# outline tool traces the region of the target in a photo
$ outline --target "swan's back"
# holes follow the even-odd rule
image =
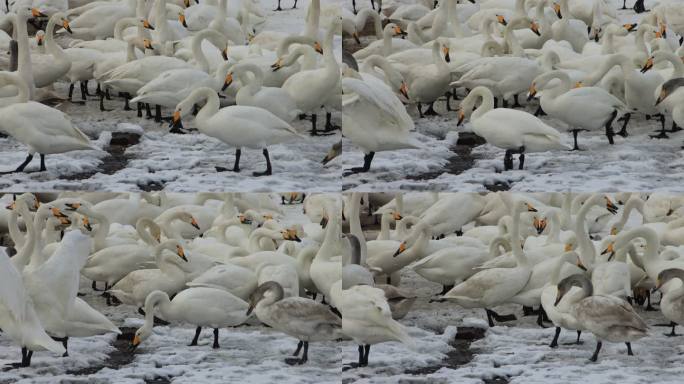
[[[614,342],[623,342],[635,340],[647,335],[648,326],[627,302],[619,298],[612,296],[597,295],[588,297],[578,302],[574,307],[574,312],[575,316],[583,327],[596,335],[598,339]]]
[[[272,327],[301,340],[316,341],[321,341],[332,340],[338,338],[342,328],[341,319],[331,312],[328,306],[321,304],[309,299],[298,297],[291,297],[279,301],[269,306],[268,310],[269,314],[269,323]]]

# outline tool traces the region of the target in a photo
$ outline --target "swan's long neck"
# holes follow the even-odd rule
[[[261,240],[265,238],[275,240],[282,239],[282,236],[277,232],[263,227],[255,230],[250,234],[249,239],[249,247],[251,252],[257,252],[263,250],[260,244]]]
[[[351,197],[351,207],[349,215],[350,215],[349,219],[350,233],[356,236],[360,244],[360,254],[365,255],[367,250],[367,246],[365,238],[363,231],[361,227],[360,218],[360,210],[362,194],[358,192],[354,192]],[[360,261],[365,264],[365,257]]]
[[[203,40],[207,38],[207,33],[201,32],[194,36],[192,41],[191,48],[193,55],[197,62],[201,70],[208,73],[210,70],[210,65],[207,58],[202,49],[202,44]]]
[[[432,49],[432,55],[433,61],[437,67],[439,72],[442,74],[448,73],[449,69],[448,65],[445,60],[442,56],[440,52],[440,42],[434,42]]]
[[[578,243],[581,256],[585,265],[590,268],[593,266],[596,256],[596,251],[586,228],[586,216],[591,208],[599,203],[599,202],[602,197],[601,195],[595,195],[587,199],[577,215],[575,225],[575,232],[578,239]]]
[[[514,33],[516,23],[511,22],[504,30],[504,40],[508,47],[512,56],[519,57],[523,57],[524,51],[520,43]]]
[[[494,108],[494,99],[493,95],[489,89],[485,88],[479,88],[479,91],[477,92],[473,101],[479,96],[481,100],[481,104],[476,110],[472,112],[471,120],[475,120],[484,114],[488,112]],[[472,108],[472,105],[469,107]]]
[[[521,210],[519,209],[514,209],[512,217],[513,221],[512,223],[510,244],[511,244],[513,254],[516,259],[517,265],[520,267],[524,266],[529,268],[529,261],[525,255],[522,249],[519,224],[520,220]]]
[[[547,216],[550,221],[551,229],[550,227],[550,232],[547,238],[547,244],[560,243],[560,230],[561,232],[559,214],[557,210],[552,210]]]
[[[263,72],[260,67],[254,64],[250,63],[245,63],[240,65],[243,70],[243,76],[241,76],[241,81],[242,85],[247,84],[247,88],[252,95],[256,94],[263,86]],[[252,75],[251,81],[247,79],[246,73],[251,73]]]
[[[390,236],[390,222],[391,216],[389,213],[385,213],[381,215],[381,220],[380,231],[377,237],[378,240],[389,240]]]
[[[69,58],[59,45],[54,41],[54,30],[56,25],[56,21],[64,16],[60,13],[55,13],[49,20],[46,30],[45,44],[47,52],[53,56],[55,60],[60,62],[69,61]]]
[[[326,204],[326,212],[329,219],[326,229],[324,240],[316,256],[316,258],[322,261],[329,261],[332,255],[334,249],[339,239],[340,233],[341,231],[339,213],[333,204]],[[359,241],[365,243],[363,238],[359,238]]]
[[[582,82],[587,86],[592,86],[599,82],[605,75],[609,71],[616,65],[620,65],[624,76],[627,77],[634,70],[630,68],[629,61],[627,57],[621,54],[612,55],[604,62],[602,66],[592,73],[586,78]]]
[[[510,243],[505,236],[498,236],[490,241],[489,248],[489,254],[490,258],[498,257],[501,253],[500,248],[503,247],[505,251],[510,251],[511,249]]]
[[[549,280],[552,285],[557,285],[560,280],[560,273],[563,266],[566,262],[571,262],[572,258],[577,258],[577,255],[575,251],[572,251],[565,253],[558,258],[556,264],[555,264],[551,274],[550,280]]]
[[[157,225],[150,219],[146,218],[140,218],[136,224],[136,231],[141,240],[142,240],[147,244],[153,246],[159,245],[157,241],[151,234],[152,228]]]
[[[409,260],[412,262],[421,258],[425,256],[425,249],[427,246],[432,233],[432,227],[424,223],[419,223],[416,227],[415,231],[419,233],[416,242],[408,249],[399,256],[405,260]]]
[[[555,99],[559,96],[569,91],[572,87],[572,83],[570,78],[568,74],[562,71],[553,71],[548,78],[549,81],[555,78],[556,79],[560,80],[560,84],[548,89],[545,89],[544,93],[542,97],[546,96],[551,99]]]
[[[114,29],[114,38],[117,40],[122,41],[124,40],[123,36],[123,32],[126,28],[130,26],[135,25],[139,28],[145,29],[144,28],[141,22],[139,24],[135,18],[123,18],[116,22]]]
[[[665,51],[659,51],[657,54],[665,60],[669,61],[673,66],[674,71],[673,72],[671,78],[672,79],[684,77],[684,60],[677,55],[673,53]]]
[[[172,311],[170,298],[166,292],[158,291],[154,291],[148,295],[145,301],[145,321],[143,326],[150,332],[154,324],[155,310],[157,310],[161,317],[168,320],[174,318]]]
[[[168,21],[166,17],[166,0],[156,0],[155,7],[155,28],[159,37],[159,43],[164,50],[167,40],[168,32],[169,28]]]
[[[309,6],[306,18],[306,26],[305,35],[315,38],[318,33],[320,22],[320,0],[313,0]]]
[[[48,215],[48,211],[39,209],[37,213],[34,216],[33,226],[35,233],[35,238],[33,251],[31,253],[30,259],[27,266],[36,267],[42,264],[45,260],[42,253],[45,243],[43,231],[45,230],[47,223]]]
[[[394,30],[388,25],[384,27],[383,34],[383,38],[382,55],[386,57],[390,55],[392,52],[392,41]]]
[[[204,100],[206,101],[205,105],[201,108],[196,117],[196,121],[199,123],[198,126],[203,125],[203,121],[204,122],[213,116],[219,111],[220,105],[220,101],[217,94],[210,89],[200,89],[196,91],[194,100],[197,102]]]
[[[26,83],[28,88],[28,94],[31,101],[34,97],[35,89],[35,85],[33,77],[32,66],[28,41],[27,22],[28,18],[26,16],[19,14],[21,15],[12,15],[10,20],[14,20],[15,37],[18,43],[18,73]],[[52,37],[51,35],[46,35],[46,48],[48,43],[53,44]]]
[[[29,101],[30,93],[29,87],[20,74],[18,75],[13,73],[5,72],[0,72],[0,84],[8,84],[12,85],[16,87],[18,92],[16,96],[9,97],[8,100],[13,100],[13,103],[25,103]]]
[[[93,243],[96,250],[104,248],[106,244],[105,244],[110,228],[110,222],[108,218],[104,215],[97,212],[93,210],[87,210],[86,215],[98,222],[98,227],[93,237]]]
[[[23,245],[16,255],[12,258],[14,265],[23,267],[27,264],[32,253],[33,253],[36,241],[36,235],[35,228],[33,224],[33,218],[28,210],[25,206],[21,207],[17,206],[16,212],[12,212],[11,216],[14,220],[16,226],[16,220],[17,216],[21,216],[25,224],[27,234],[25,238],[23,238]],[[15,239],[14,235],[12,238]],[[18,227],[16,229],[18,232]]]

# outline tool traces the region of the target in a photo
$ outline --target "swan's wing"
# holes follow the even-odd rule
[[[273,312],[273,316],[277,323],[285,323],[294,319],[300,319],[307,322],[318,323],[327,323],[341,326],[341,319],[331,312],[328,306],[315,302],[311,300],[299,297],[291,297],[279,301],[273,305],[277,307]]]
[[[523,111],[504,108],[490,110],[485,116],[494,119],[500,123],[508,121],[512,118],[514,118],[521,123],[516,126],[517,132],[523,135],[543,135],[555,138],[560,138],[561,134],[555,129],[531,114]]]
[[[406,109],[401,102],[385,84],[376,79],[370,81],[377,81],[377,86],[372,85],[365,81],[352,78],[345,78],[341,80],[343,87],[355,93],[361,98],[371,103],[387,115],[402,123],[402,126],[409,130],[413,130],[414,126],[412,118],[407,114]],[[382,87],[378,86],[382,83]]]
[[[576,100],[581,103],[586,104],[587,100],[591,100],[592,103],[599,103],[609,105],[619,109],[626,109],[625,104],[620,100],[608,92],[598,87],[579,87],[571,90],[562,95],[570,100]]]
[[[246,106],[236,106],[238,105],[221,109],[217,115],[223,112],[228,112],[231,119],[239,119],[248,122],[256,122],[260,125],[268,127],[271,129],[284,130],[299,136],[299,133],[288,123],[282,120],[267,110],[258,107]]]
[[[596,295],[580,301],[575,307],[576,313],[586,320],[606,325],[628,327],[643,331],[647,330],[648,326],[627,302],[619,298],[612,296]]]
[[[24,288],[22,277],[20,273],[15,267],[6,253],[4,249],[0,249],[0,305],[3,305],[16,320],[22,321],[24,317],[26,304],[28,300]]]

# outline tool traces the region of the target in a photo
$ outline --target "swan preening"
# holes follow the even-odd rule
[[[482,173],[513,170],[513,154],[521,155],[515,169],[544,173],[565,171],[546,167],[552,163],[566,164],[591,157],[594,168],[601,169],[607,160],[618,151],[642,145],[664,146],[668,153],[679,150],[680,143],[671,147],[666,139],[681,141],[679,122],[684,115],[680,107],[682,90],[674,84],[684,76],[681,16],[671,1],[665,1],[646,11],[642,2],[637,1],[633,11],[618,12],[611,0],[481,0],[470,2],[456,0],[426,1],[392,0],[379,11],[365,2],[357,2],[343,17],[343,39],[348,50],[343,67],[343,99],[345,122],[343,132],[350,149],[357,148],[364,153],[363,166],[349,169],[348,175],[374,171],[371,162],[377,167],[376,176],[352,176],[358,185],[417,177],[436,178],[444,173],[464,176],[453,183],[485,177]],[[479,157],[473,164],[445,166],[431,163],[443,158],[426,156],[433,135],[444,136],[453,132],[465,135],[462,145],[481,146],[481,142],[471,143],[470,132],[480,137],[488,144],[477,151]],[[438,148],[461,156],[448,139]],[[503,167],[488,160],[499,155],[504,157]],[[594,140],[597,135],[606,136],[607,143]],[[525,164],[527,154],[534,161]],[[592,143],[585,146],[577,141]],[[657,134],[648,134],[657,128]]]
[[[272,175],[272,168],[278,168],[277,158],[272,160],[267,147],[278,144],[288,147],[321,140],[303,136],[305,123],[298,120],[311,119],[311,135],[337,135],[336,117],[341,109],[340,69],[336,55],[341,23],[339,4],[321,4],[320,0],[308,1],[304,9],[278,13],[266,9],[266,1],[245,0],[241,1],[216,0],[190,1],[168,0],[120,0],[91,2],[82,6],[64,1],[32,1],[18,0],[0,18],[0,28],[7,37],[16,41],[18,50],[2,55],[0,66],[0,105],[3,117],[1,132],[27,147],[28,155],[24,162],[10,170],[4,163],[2,173],[29,172],[32,156],[41,155],[40,172],[50,168],[46,155],[101,148],[105,145],[91,143],[97,134],[115,130],[122,117],[113,117],[105,106],[113,97],[124,97],[124,111],[137,108],[139,116],[131,115],[130,122],[138,122],[145,112],[158,123],[171,120],[170,133],[189,133],[174,114],[183,105],[184,123],[203,135],[215,138],[237,150],[235,167],[216,167],[238,171],[241,147],[260,149],[265,157],[267,172],[253,172],[255,176]],[[190,115],[194,106],[215,105],[211,120],[207,108],[195,118]],[[100,114],[91,108],[89,95],[99,97]],[[82,99],[74,102],[73,91],[78,81]],[[95,132],[89,122],[94,118],[103,122]],[[226,118],[233,123],[232,129],[225,131],[222,123]],[[323,112],[326,116],[324,129],[316,120]],[[141,122],[145,129],[161,129],[158,125]],[[97,82],[95,95],[89,83]],[[324,152],[314,156],[316,162],[324,156]]]

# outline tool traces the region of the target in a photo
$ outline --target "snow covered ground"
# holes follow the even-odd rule
[[[610,146],[602,132],[581,132],[579,138],[580,151],[561,151],[527,154],[524,170],[517,170],[517,154],[514,163],[515,170],[502,172],[504,151],[487,144],[473,143],[457,146],[459,133],[470,132],[470,123],[458,128],[456,112],[447,112],[443,98],[435,107],[441,116],[420,118],[414,105],[408,109],[416,124],[416,131],[412,135],[424,145],[423,149],[380,152],[375,155],[370,172],[344,177],[343,186],[345,190],[379,191],[410,190],[477,191],[508,189],[519,191],[624,191],[628,190],[651,191],[657,190],[684,191],[684,185],[680,182],[684,176],[684,130],[670,135],[670,139],[652,139],[648,136],[661,127],[659,121],[646,120],[644,116],[634,114],[628,126],[629,138],[615,137],[615,145]],[[363,153],[344,139],[343,154],[340,160],[344,169],[363,165]],[[572,135],[562,122],[542,116],[543,121],[562,132],[563,144],[572,148]],[[645,14],[637,15],[631,10],[618,10],[620,22],[635,22]],[[533,105],[524,109],[532,114],[539,104],[535,101]],[[646,6],[649,10],[656,2],[646,0]],[[613,126],[617,133],[622,123],[617,121]],[[364,46],[375,38],[362,39]],[[352,39],[345,38],[344,44],[354,44]],[[622,1],[615,0],[616,8],[622,7]],[[668,115],[666,127],[670,129],[671,121]],[[358,3],[366,6],[366,1]],[[458,106],[452,101],[452,107]]]
[[[48,352],[35,352],[31,367],[3,371],[4,365],[19,361],[21,356],[20,349],[0,334],[0,383],[96,383],[100,384],[167,383],[280,383],[284,384],[315,383],[339,383],[341,361],[339,344],[334,342],[322,343],[311,343],[309,351],[309,362],[302,366],[289,366],[282,361],[294,352],[298,341],[261,325],[254,317],[249,321],[249,326],[220,330],[219,341],[221,349],[212,350],[213,336],[211,329],[204,329],[198,346],[192,347],[187,346],[193,338],[195,327],[187,324],[172,324],[168,326],[155,326],[151,337],[143,342],[133,355],[125,351],[136,329],[144,323],[136,308],[124,305],[107,307],[104,298],[90,288],[92,282],[82,277],[80,292],[86,295],[81,298],[106,316],[124,331],[125,338],[117,341],[115,334],[69,340],[69,357],[61,357]],[[287,219],[285,224],[309,222],[302,212],[302,205],[283,206]]]
[[[679,383],[684,372],[684,346],[680,337],[665,337],[671,328],[654,325],[667,322],[660,311],[647,311],[637,307],[638,312],[650,326],[650,335],[633,343],[634,356],[627,356],[625,344],[604,343],[598,362],[593,363],[588,360],[596,346],[594,337],[588,333],[582,333],[583,345],[562,345],[575,342],[576,332],[561,331],[558,349],[548,347],[554,335],[554,328],[541,329],[536,323],[536,316],[523,317],[521,307],[516,305],[502,305],[495,310],[501,314],[514,313],[519,319],[488,328],[484,310],[469,310],[448,302],[428,302],[441,291],[442,286],[427,281],[408,268],[403,268],[400,287],[418,297],[411,311],[400,322],[406,326],[416,343],[413,349],[399,343],[385,343],[372,346],[370,351],[369,366],[361,369],[346,369],[342,374],[343,383],[369,384],[412,383],[446,384],[561,383],[604,383],[615,382],[635,384],[651,381],[661,383]],[[357,347],[351,343],[343,343],[343,365],[358,361]],[[641,221],[640,215],[632,215],[625,228],[630,228]],[[654,304],[660,295],[654,293]],[[478,328],[484,337],[479,339]],[[682,333],[681,327],[677,327],[677,333]]]
[[[196,132],[186,135],[169,134],[168,122],[161,124],[137,116],[135,111],[122,111],[123,99],[118,98],[105,102],[106,108],[117,108],[111,112],[100,112],[97,97],[91,97],[84,106],[66,101],[56,107],[71,116],[73,123],[95,141],[96,145],[105,151],[83,151],[47,156],[47,172],[37,172],[40,162],[36,159],[26,170],[34,172],[4,176],[0,181],[0,190],[13,191],[23,190],[38,191],[59,189],[96,191],[100,190],[131,191],[166,188],[172,191],[267,191],[314,190],[337,191],[341,190],[341,166],[337,163],[322,166],[321,161],[332,145],[340,140],[339,135],[312,137],[306,133],[311,127],[310,121],[294,121],[293,126],[304,134],[304,138],[269,147],[273,168],[273,175],[259,178],[252,177],[252,172],[265,170],[267,164],[260,150],[243,149],[241,161],[241,173],[226,172],[216,173],[215,166],[232,168],[235,149],[217,140]],[[284,12],[274,12],[276,0],[260,0],[261,5],[268,18],[262,29],[300,34],[304,27],[304,19],[310,0],[299,0],[296,10],[291,9],[292,3],[287,0],[282,3]],[[26,158],[26,147],[11,138],[0,138],[0,171],[15,169]],[[127,148],[121,159],[113,160],[106,151],[113,132],[133,131],[141,135],[140,142]],[[66,99],[69,84],[57,83],[56,94]],[[338,112],[333,115],[333,124],[342,125]],[[334,43],[339,57],[341,41],[338,35]],[[183,123],[189,128],[193,128],[194,120],[190,117]],[[324,125],[325,115],[321,114],[318,119],[319,130]],[[323,7],[340,1],[322,0]],[[79,100],[80,94],[76,86],[75,100]],[[164,109],[164,116],[170,115],[172,110]],[[91,81],[91,91],[96,87]]]

